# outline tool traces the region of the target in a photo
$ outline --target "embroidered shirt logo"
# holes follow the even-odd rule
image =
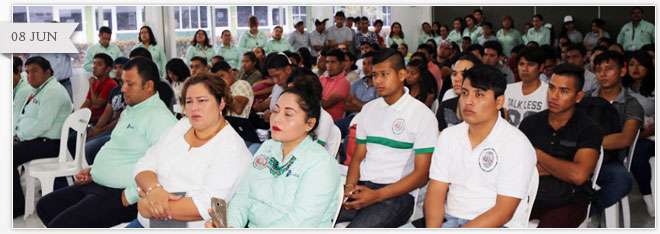
[[[269,158],[263,155],[258,155],[254,161],[253,162],[253,167],[259,170],[263,169],[268,163],[269,159]]]
[[[491,171],[497,166],[498,162],[498,157],[494,149],[490,148],[487,148],[482,151],[479,156],[479,165],[482,171],[486,172],[490,172]]]
[[[399,118],[393,122],[392,128],[392,132],[397,135],[401,133],[405,130],[405,126],[406,124],[404,119]]]

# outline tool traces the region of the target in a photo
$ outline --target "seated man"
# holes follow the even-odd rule
[[[483,44],[484,48],[484,54],[482,57],[482,62],[488,65],[492,66],[496,68],[506,75],[507,83],[509,84],[515,82],[514,74],[508,67],[504,66],[501,62],[503,58],[503,51],[501,44],[497,41],[488,41]]]
[[[118,84],[113,79],[109,77],[110,72],[113,68],[113,60],[109,55],[102,53],[94,55],[94,62],[92,68],[92,73],[94,76],[89,78],[89,88],[85,102],[81,105],[80,109],[87,108],[91,109],[92,115],[89,122],[91,125],[95,125],[105,110],[110,91]]]
[[[568,45],[566,53],[566,62],[573,64],[579,67],[585,67],[585,64],[589,58],[587,54],[586,48],[584,47],[583,43],[575,43]],[[598,81],[595,74],[591,72],[585,68],[584,75],[585,81],[583,89],[584,92],[594,91],[593,90],[599,87]]]
[[[537,167],[539,174],[539,187],[530,219],[540,219],[538,228],[575,228],[579,226],[587,215],[587,207],[593,194],[590,176],[596,165],[600,152],[603,135],[602,130],[598,124],[583,111],[574,107],[580,102],[584,96],[582,89],[584,82],[584,73],[583,68],[567,63],[555,67],[548,90],[549,109],[527,117],[520,125],[520,129],[528,138],[536,149]]]
[[[493,67],[484,64],[473,67],[465,72],[459,103],[464,122],[446,129],[439,136],[432,159],[430,173],[430,181],[425,199],[424,207],[427,228],[454,228],[459,227],[490,228],[502,227],[523,228],[527,203],[520,200],[526,197],[536,161],[533,147],[525,135],[497,114],[505,102],[506,76]],[[443,224],[443,217],[447,220]]]
[[[344,52],[338,49],[330,49],[326,55],[326,64],[328,75],[320,77],[320,81],[323,87],[322,106],[332,117],[334,122],[344,117],[344,106],[345,100],[348,95],[351,85],[346,78],[342,64],[345,59]]]
[[[597,182],[601,189],[597,191],[600,203],[600,208],[604,209],[614,204],[631,191],[632,187],[632,178],[622,163],[622,159],[627,155],[628,149],[632,144],[639,129],[644,119],[643,115],[644,111],[643,108],[636,99],[628,94],[626,90],[622,88],[621,81],[623,77],[627,74],[627,70],[623,63],[623,56],[617,52],[607,51],[597,56],[594,60],[595,69],[600,87],[585,96],[600,97],[611,103],[617,111],[619,116],[619,120],[620,132],[604,132],[604,138],[602,144],[604,151],[605,149],[603,162]],[[590,216],[599,212],[598,206],[591,205]]]
[[[482,62],[475,56],[471,53],[461,53],[452,68],[451,77],[452,89],[448,89],[443,96],[442,102],[439,106],[436,115],[439,130],[441,131],[448,127],[455,125],[463,121],[458,116],[458,104],[459,96],[462,91],[462,85],[464,78],[464,72],[476,65],[482,64]]]
[[[342,138],[348,134],[348,126],[355,115],[360,112],[363,106],[370,101],[378,97],[377,93],[373,84],[372,73],[372,63],[374,52],[365,52],[362,59],[363,63],[363,67],[364,77],[356,81],[351,85],[348,96],[346,97],[345,102],[344,109],[347,114],[347,116],[342,119],[336,121],[335,123],[340,129],[342,134]]]
[[[350,221],[349,228],[387,228],[398,227],[404,224],[412,214],[414,205],[414,197],[409,193],[427,183],[430,158],[437,135],[437,123],[431,111],[425,104],[410,96],[404,82],[407,75],[401,54],[394,49],[382,49],[374,55],[373,82],[380,97],[363,106],[357,126],[356,141],[357,145],[349,167],[343,197],[350,199],[344,202],[336,222]]]
[[[219,61],[211,68],[211,72],[218,75],[226,82],[228,87],[229,87],[232,99],[231,102],[231,106],[226,107],[230,110],[229,116],[242,118],[247,119],[249,115],[254,99],[253,90],[251,86],[247,81],[243,80],[237,80],[235,76],[234,71],[228,63],[224,61]]]
[[[17,167],[34,159],[53,157],[57,157],[60,149],[60,139],[62,126],[72,111],[72,105],[67,91],[56,79],[53,75],[53,71],[48,61],[42,57],[36,56],[28,59],[25,64],[25,69],[27,73],[27,81],[30,87],[24,87],[25,96],[19,103],[15,103],[15,109],[17,118],[14,122],[13,131],[14,142],[13,147],[13,217],[23,215],[25,202]]]
[[[508,113],[509,120],[511,124],[517,127],[523,119],[531,115],[542,111],[548,108],[547,99],[547,94],[548,84],[541,81],[539,77],[544,68],[545,56],[543,50],[538,47],[528,47],[521,50],[518,57],[518,72],[521,82],[512,83],[507,85],[505,96],[506,100],[504,104],[504,108]]]
[[[110,92],[108,100],[104,111],[96,125],[88,132],[85,147],[85,157],[88,164],[92,165],[96,155],[100,149],[110,138],[111,133],[118,121],[121,113],[124,109],[125,103],[124,104],[123,94],[121,90],[121,78],[123,74],[123,67],[129,60],[125,57],[118,57],[115,61],[114,65],[116,77],[119,77],[119,83]]]
[[[134,165],[159,138],[161,133],[176,123],[176,119],[159,98],[156,91],[159,79],[157,66],[151,59],[143,58],[135,58],[126,64],[122,80],[122,86],[125,102],[128,106],[122,113],[119,121],[112,132],[112,138],[101,148],[92,166],[80,172],[76,177],[76,184],[53,192],[40,199],[37,205],[37,212],[41,220],[47,227],[64,228],[104,228],[111,227],[124,222],[130,222],[137,217],[137,202],[139,197],[133,174]]]

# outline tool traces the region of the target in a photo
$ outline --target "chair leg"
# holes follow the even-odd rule
[[[616,228],[620,227],[619,224],[619,209],[618,211],[619,202],[618,202],[613,205],[605,209],[604,214],[605,216],[606,228]]]
[[[631,217],[629,200],[627,195],[623,197],[620,202],[621,203],[621,207],[623,219],[623,227],[626,228],[630,228],[631,224]]]
[[[69,186],[70,186],[74,184],[73,177],[71,176],[66,176],[66,179]]]
[[[25,204],[25,210],[24,217],[26,220],[28,216],[34,213],[35,207],[35,186],[36,178],[32,177],[27,174],[25,174],[26,185]]]
[[[42,196],[42,197],[45,196],[53,191],[54,183],[54,177],[42,177],[40,178],[39,179],[41,184]]]

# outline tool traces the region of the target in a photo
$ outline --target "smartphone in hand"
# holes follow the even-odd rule
[[[221,228],[226,228],[227,226],[227,218],[226,214],[227,208],[226,202],[222,199],[221,199],[213,197],[211,199],[212,208],[212,212],[211,217],[212,217],[212,221],[216,227]]]

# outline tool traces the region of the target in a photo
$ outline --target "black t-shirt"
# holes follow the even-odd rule
[[[583,111],[576,109],[573,115],[566,125],[556,130],[553,129],[548,120],[550,110],[546,110],[532,115],[524,119],[521,123],[519,128],[528,138],[534,147],[556,158],[573,162],[577,150],[585,148],[591,148],[600,152],[603,138],[603,132],[600,126]],[[578,187],[573,184],[559,179],[550,175],[540,177],[537,199],[535,203],[535,208],[539,203],[541,208],[546,208],[552,206],[565,205],[561,202],[544,200],[559,192],[556,190],[567,190],[563,193],[576,197],[573,199],[564,198],[570,202],[578,200],[584,200],[586,194],[580,193],[583,191],[573,192]],[[591,187],[591,182],[583,184],[585,190]]]
[[[112,107],[113,113],[111,121],[113,121],[118,118],[121,113],[124,109],[125,103],[123,96],[123,92],[121,90],[121,85],[118,85],[112,89],[109,94],[108,102]]]
[[[456,97],[443,101],[440,105],[437,110],[436,116],[438,123],[438,127],[440,131],[441,131],[450,126],[458,124],[462,122],[457,115],[457,109],[458,101],[459,97]]]

